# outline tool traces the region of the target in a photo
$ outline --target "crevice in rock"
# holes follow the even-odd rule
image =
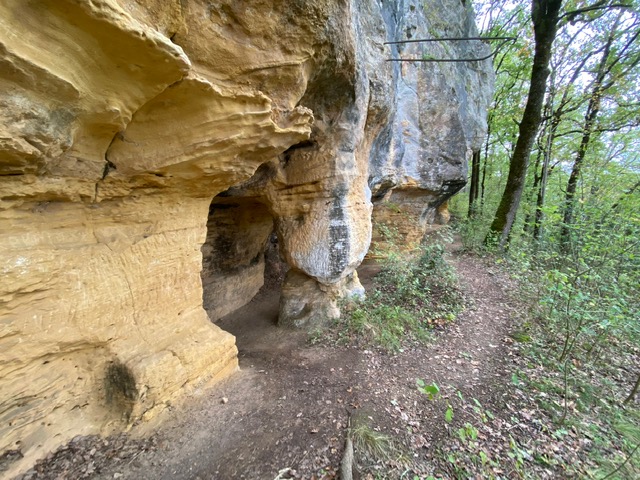
[[[93,203],[96,203],[98,198],[99,193],[99,189],[100,183],[104,181],[110,173],[112,171],[116,170],[116,165],[110,161],[108,157],[109,151],[114,142],[119,138],[123,138],[122,132],[117,132],[113,137],[109,145],[105,151],[104,159],[105,163],[103,169],[101,177],[95,184]]]
[[[288,165],[296,151],[313,150],[311,149],[317,148],[318,144],[316,140],[310,139],[299,143],[288,148],[281,156],[283,163],[285,167]]]

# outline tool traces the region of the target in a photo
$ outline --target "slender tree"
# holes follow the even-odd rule
[[[639,389],[640,389],[640,374],[639,374],[631,391],[624,401],[625,405],[629,403],[634,399],[637,394]]]
[[[539,240],[542,232],[543,210],[545,200],[548,178],[554,167],[550,165],[554,140],[560,122],[566,112],[578,107],[575,106],[566,106],[574,100],[569,97],[570,87],[580,73],[586,59],[576,68],[574,63],[567,58],[572,43],[579,34],[575,34],[567,40],[562,47],[556,50],[551,60],[551,70],[546,101],[543,110],[543,117],[537,140],[537,151],[536,160],[533,171],[533,185],[529,194],[529,202],[535,198],[534,208],[529,210],[524,220],[524,233],[532,233],[535,241]],[[558,93],[558,77],[563,68],[573,68],[574,72],[572,79],[568,82],[561,100],[557,106],[556,98]]]
[[[539,169],[544,152],[544,146],[540,143],[544,140],[546,127],[547,126],[543,126],[537,140],[537,149],[536,160],[533,169],[533,179],[534,177],[533,185],[528,194],[527,202],[531,204],[531,200],[536,192],[539,191],[539,186],[541,178],[541,171],[539,174]],[[532,211],[528,211],[525,217],[523,228],[524,233],[531,233],[533,226],[532,220],[533,216]]]
[[[582,127],[582,135],[580,144],[576,153],[566,188],[563,217],[563,223],[561,229],[561,245],[564,252],[569,250],[571,235],[571,227],[574,221],[575,198],[578,182],[584,161],[592,136],[596,127],[596,120],[600,112],[603,95],[621,79],[623,75],[640,62],[640,55],[636,52],[632,52],[629,66],[623,67],[622,72],[614,73],[614,67],[625,61],[625,56],[630,52],[631,48],[640,36],[640,31],[636,31],[621,49],[619,53],[615,56],[612,47],[617,35],[621,19],[624,12],[620,10],[607,36],[605,47],[598,65]],[[633,27],[638,27],[634,22]]]
[[[597,51],[590,50],[577,64],[570,62],[570,48],[569,48],[579,35],[577,31],[567,41],[560,58],[552,73],[545,112],[548,117],[546,130],[543,145],[541,146],[543,158],[541,171],[537,178],[537,194],[534,220],[533,237],[536,241],[540,240],[543,227],[544,208],[548,179],[557,164],[551,165],[552,152],[560,124],[566,114],[575,111],[587,100],[571,95],[573,91],[572,87],[582,73],[588,61]],[[556,78],[556,73],[564,62],[570,63],[564,67],[572,72],[568,80],[564,80],[564,91],[556,105],[558,89]]]
[[[490,242],[497,235],[500,247],[506,246],[517,212],[525,183],[530,154],[542,119],[542,111],[545,95],[553,42],[557,34],[559,16],[562,0],[532,0],[532,17],[534,29],[535,51],[531,75],[531,79],[527,101],[522,118],[519,124],[519,133],[515,148],[510,161],[509,173],[503,195],[490,229],[486,242]]]
[[[475,215],[477,211],[477,204],[479,199],[480,179],[480,165],[481,155],[479,150],[473,152],[472,157],[472,164],[470,185],[469,200],[469,204],[468,217],[471,217]]]

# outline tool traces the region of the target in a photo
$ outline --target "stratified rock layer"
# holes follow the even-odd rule
[[[0,367],[0,452],[18,450],[24,458],[8,467],[11,474],[77,434],[106,433],[151,416],[198,385],[223,378],[237,368],[235,339],[211,322],[249,301],[264,282],[265,250],[276,232],[282,258],[289,264],[281,300],[280,323],[285,326],[311,327],[338,315],[337,303],[345,296],[364,294],[355,272],[371,241],[372,187],[376,200],[394,201],[421,221],[411,234],[418,238],[423,224],[465,180],[467,156],[483,132],[491,69],[487,63],[459,64],[450,68],[385,62],[386,57],[419,53],[421,47],[384,47],[384,41],[436,32],[474,33],[470,12],[456,0],[430,4],[404,1],[316,1],[92,0],[5,0],[0,6]],[[399,221],[375,209],[382,221]],[[480,54],[483,47],[464,47]]]

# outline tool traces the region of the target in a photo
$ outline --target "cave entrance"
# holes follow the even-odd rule
[[[267,206],[259,198],[230,196],[227,192],[213,198],[209,210],[206,239],[202,247],[203,265],[201,274],[203,287],[203,304],[211,320],[223,329],[236,336],[236,343],[242,355],[256,349],[263,349],[273,341],[268,338],[282,335],[282,330],[277,327],[280,293],[283,279],[288,267],[280,257],[277,239],[274,229],[274,220]]]

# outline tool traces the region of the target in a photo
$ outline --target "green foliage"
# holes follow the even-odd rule
[[[434,382],[428,385],[421,379],[417,379],[416,382],[419,391],[424,394],[427,395],[430,400],[433,400],[437,398],[440,392],[438,385]]]
[[[557,242],[567,204],[565,198],[569,174],[588,129],[589,134],[575,197],[570,203],[577,210],[577,222],[567,226],[571,231],[572,242],[580,242],[584,237],[584,222],[593,223],[619,201],[622,193],[637,184],[640,167],[640,118],[637,113],[640,93],[640,39],[636,34],[640,26],[640,15],[637,1],[632,1],[624,12],[618,8],[599,8],[564,17],[555,42],[543,122],[532,154],[523,198],[510,238],[511,242],[529,242],[536,226],[536,238],[544,249],[547,244]],[[482,30],[485,35],[515,35],[518,41],[495,57],[496,89],[493,107],[489,114],[489,134],[482,149],[482,194],[480,213],[485,216],[496,211],[498,199],[504,190],[511,154],[518,135],[518,123],[528,88],[532,54],[531,21],[525,5],[479,1],[474,4],[483,21]],[[473,224],[473,236],[478,237],[487,231],[491,218]],[[544,186],[542,203],[537,202],[541,187],[542,170],[545,158],[548,162],[548,179]],[[597,114],[591,121],[586,120],[592,98],[598,98]],[[564,11],[584,8],[584,2],[565,2]],[[596,218],[583,216],[595,204],[599,212]],[[593,88],[598,75],[601,81],[601,90],[594,96]],[[611,38],[610,49],[604,48]],[[534,219],[537,210],[540,222]],[[638,204],[637,194],[633,203]]]
[[[382,257],[380,260],[382,267],[375,279],[375,287],[363,301],[346,303],[343,307],[342,317],[334,327],[343,341],[354,341],[363,345],[376,345],[391,351],[401,350],[404,341],[424,342],[428,340],[432,329],[454,320],[463,307],[463,299],[454,270],[447,262],[443,242],[437,241],[420,247],[414,252],[403,252],[397,244],[397,234],[392,228],[382,229],[385,237],[386,251],[376,253]]]
[[[447,423],[451,423],[453,421],[454,415],[453,407],[449,404],[448,403],[447,409],[445,412],[445,420]]]
[[[484,244],[484,239],[487,233],[487,228],[492,219],[492,213],[495,208],[486,208],[471,218],[463,218],[463,213],[466,209],[466,201],[462,196],[458,195],[449,202],[452,217],[459,219],[455,222],[453,227],[460,236],[465,250],[477,254],[482,255],[495,250],[495,246],[497,242],[493,246]]]
[[[537,396],[540,405],[561,428],[555,430],[558,440],[571,431],[587,431],[597,425],[596,431],[588,436],[595,442],[587,460],[572,465],[571,470],[580,476],[588,473],[594,478],[603,478],[615,471],[609,478],[635,478],[640,468],[640,459],[636,457],[633,430],[637,432],[638,412],[636,403],[623,408],[622,402],[629,393],[638,374],[636,369],[640,330],[637,320],[640,316],[639,298],[640,276],[638,242],[639,225],[635,214],[627,210],[618,212],[596,225],[580,222],[580,238],[573,239],[571,255],[564,255],[557,248],[557,242],[544,243],[543,247],[516,241],[505,256],[496,259],[519,279],[522,289],[517,294],[531,308],[531,317],[518,327],[513,337],[526,338],[521,348],[532,364],[541,366],[533,377],[522,371],[511,375],[514,386]]]
[[[440,458],[435,467],[438,478],[485,478],[489,479],[512,478],[530,478],[525,475],[525,459],[532,458],[531,454],[510,436],[505,435],[498,430],[503,421],[496,419],[492,413],[485,409],[477,399],[466,400],[460,391],[456,391],[456,395],[446,395],[451,387],[442,387],[439,397],[429,400],[446,405],[443,415],[447,430],[449,434],[446,440],[434,445]],[[506,452],[495,451],[497,437],[503,440],[497,444],[505,447]],[[511,472],[507,477],[502,475],[507,472]],[[518,477],[512,477],[516,472]]]
[[[530,310],[530,316],[510,334],[533,366],[512,375],[512,386],[537,396],[540,405],[557,424],[556,430],[558,442],[576,432],[587,432],[592,445],[586,458],[568,467],[568,472],[579,477],[602,478],[640,478],[640,461],[632,431],[639,425],[637,399],[622,407],[637,380],[640,337],[640,135],[638,111],[640,92],[640,10],[635,0],[623,11],[617,8],[599,8],[569,17],[565,16],[555,42],[543,123],[532,153],[523,198],[511,233],[508,252],[501,252],[495,261],[510,271],[523,287],[517,294]],[[483,254],[497,253],[491,244],[482,244],[503,190],[518,126],[513,120],[520,117],[528,81],[531,42],[528,18],[515,10],[519,7],[482,1],[475,4],[487,23],[482,30],[495,35],[522,30],[517,46],[498,55],[493,63],[497,72],[495,104],[489,115],[489,133],[482,151],[483,191],[475,217],[464,220],[468,207],[465,197],[456,197],[449,203],[465,248]],[[582,144],[585,150],[571,204],[566,199],[568,181]],[[586,122],[598,74],[602,79],[597,115]],[[585,2],[568,0],[564,12],[585,8]],[[516,466],[523,463],[516,444],[510,451]],[[563,224],[569,204],[573,215],[567,225]],[[548,178],[545,183],[541,180],[546,160]],[[552,462],[551,458],[538,458],[540,463]],[[610,39],[610,52],[604,48]],[[463,460],[456,458],[458,468]]]

